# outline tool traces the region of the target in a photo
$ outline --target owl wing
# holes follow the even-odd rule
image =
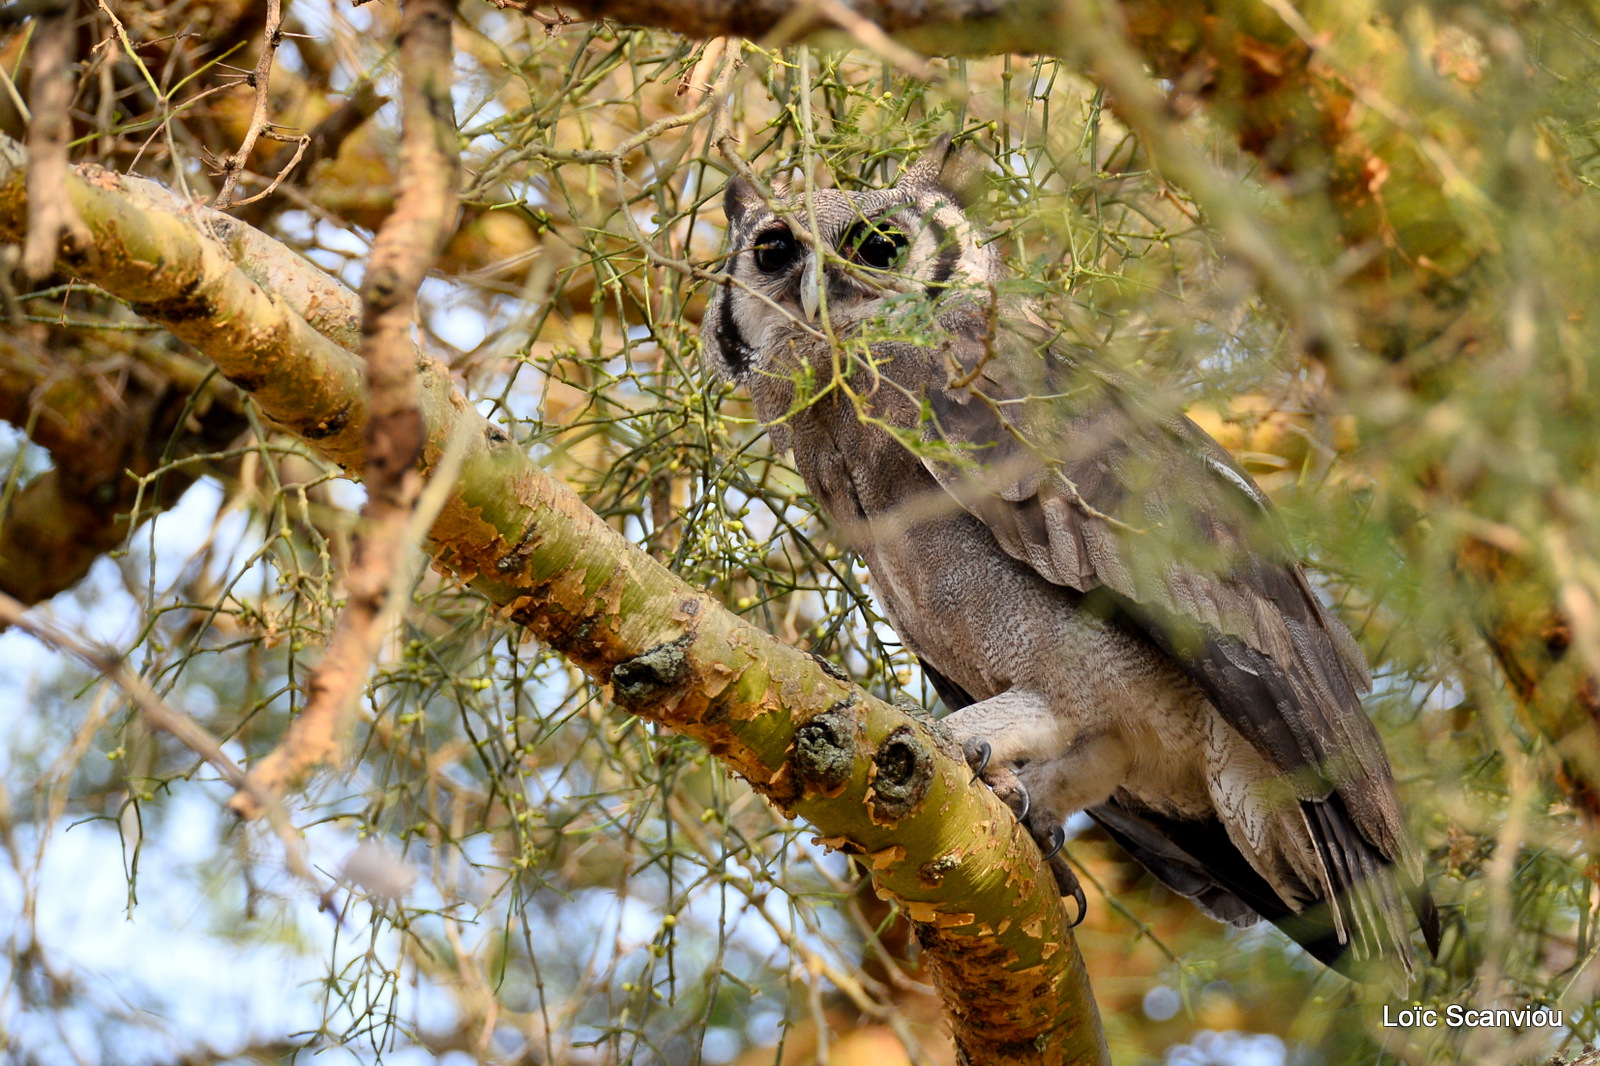
[[[1368,876],[1389,865],[1399,866],[1431,946],[1437,938],[1436,919],[1422,883],[1422,861],[1403,824],[1399,800],[1380,739],[1359,700],[1371,683],[1362,654],[1343,624],[1328,615],[1290,553],[1269,500],[1225,451],[1186,417],[1143,410],[1112,374],[1062,356],[1044,332],[1013,324],[991,340],[986,315],[947,313],[943,365],[927,360],[924,464],[951,496],[986,525],[1004,551],[1052,582],[1085,593],[1085,604],[1132,625],[1177,662],[1228,722],[1280,772],[1299,801],[1328,882],[1318,896],[1349,899],[1361,930],[1387,924],[1403,940],[1390,878]],[[1156,856],[1161,823],[1123,811],[1117,835],[1146,834],[1143,851]]]

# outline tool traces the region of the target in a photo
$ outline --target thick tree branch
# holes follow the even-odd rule
[[[814,659],[748,624],[684,583],[608,526],[464,400],[439,364],[427,359],[419,370],[428,469],[464,421],[473,429],[459,479],[430,533],[432,555],[601,684],[621,707],[697,739],[783,810],[807,819],[830,845],[862,857],[880,893],[895,900],[912,919],[959,1046],[972,1063],[1105,1063],[1104,1039],[1065,909],[1032,841],[989,790],[972,784],[964,761],[929,720],[884,703],[834,676]],[[346,321],[354,303],[349,291],[300,262],[282,294],[263,288],[235,267],[224,244],[206,233],[221,216],[169,203],[159,210],[149,186],[90,170],[93,180],[69,177],[68,192],[101,251],[92,281],[199,348],[282,425],[295,429],[329,459],[357,473],[365,462],[361,439],[369,407],[358,357],[312,329],[289,305],[287,295],[328,322]],[[26,228],[25,157],[15,142],[0,140],[0,238],[16,240]]]

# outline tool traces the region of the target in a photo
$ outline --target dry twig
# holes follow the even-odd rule
[[[292,874],[319,893],[325,907],[330,903],[331,886],[324,888],[306,859],[302,842],[276,797],[256,789],[243,770],[224,752],[218,739],[191,717],[167,704],[115,652],[85,643],[32,614],[18,601],[0,592],[0,626],[13,627],[58,650],[76,658],[103,674],[125,693],[152,727],[167,733],[214,768],[222,778],[255,800],[284,845],[286,866]]]
[[[281,0],[268,0],[263,46],[255,68],[243,80],[255,90],[255,103],[249,126],[238,150],[222,160],[221,167],[225,182],[211,205],[220,209],[228,207],[235,188],[246,167],[256,142],[268,125],[269,89],[271,71],[277,48],[282,39]],[[283,173],[294,165],[292,161]]]

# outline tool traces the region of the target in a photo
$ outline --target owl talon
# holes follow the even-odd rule
[[[1043,858],[1047,862],[1055,858],[1064,846],[1066,837],[1063,826],[1057,825],[1051,831],[1046,839],[1047,846],[1043,853]]]
[[[1052,846],[1047,856],[1046,861],[1056,882],[1060,896],[1072,898],[1077,906],[1077,914],[1070,924],[1074,928],[1081,924],[1087,914],[1087,899],[1075,872],[1061,851],[1065,836],[1064,832],[1058,827],[1051,835],[1050,839]]]
[[[1016,784],[1016,792],[1020,795],[1020,799],[1016,799],[1011,805],[1017,821],[1026,828],[1028,815],[1031,810],[1031,797],[1019,779]],[[1016,808],[1020,803],[1020,811]]]
[[[964,746],[964,753],[967,763],[973,770],[972,782],[978,781],[987,767],[992,756],[992,747],[984,740],[968,740]]]
[[[1083,922],[1087,913],[1087,903],[1085,894],[1080,885],[1074,884],[1071,895],[1077,905],[1078,911],[1077,915],[1070,923],[1070,928],[1076,928]]]

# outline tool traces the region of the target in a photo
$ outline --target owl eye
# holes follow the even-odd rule
[[[775,274],[787,269],[794,261],[798,253],[798,245],[787,227],[768,231],[758,236],[753,247],[754,259],[757,268],[764,273]]]
[[[908,243],[906,236],[897,229],[890,226],[861,221],[846,231],[839,247],[846,257],[864,267],[875,270],[890,270]]]

